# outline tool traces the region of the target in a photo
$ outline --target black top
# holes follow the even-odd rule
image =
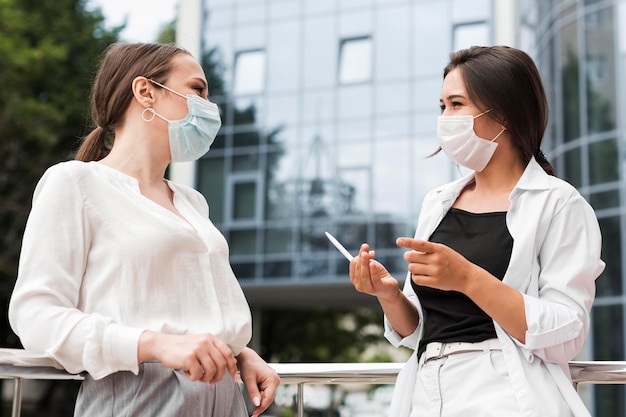
[[[476,214],[452,207],[430,237],[430,241],[444,244],[458,252],[471,262],[483,268],[502,281],[509,264],[513,245],[513,240],[506,226],[506,212],[497,212]],[[412,282],[413,289],[418,296],[424,312],[424,333],[418,348],[418,359],[429,342],[478,342],[497,337],[492,319],[464,294],[456,291],[445,291],[417,285]]]

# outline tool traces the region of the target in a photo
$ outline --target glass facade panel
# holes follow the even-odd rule
[[[597,360],[623,360],[622,353],[624,349],[624,343],[622,335],[623,324],[623,309],[622,305],[596,306],[593,310],[594,346],[594,358]]]
[[[594,209],[594,210],[598,210],[610,208],[615,208],[619,207],[620,203],[620,199],[619,190],[610,190],[608,191],[598,192],[590,194],[590,203]]]
[[[563,158],[564,162],[563,178],[571,184],[576,187],[580,187],[582,183],[581,151],[579,147],[565,153]]]
[[[340,48],[339,72],[338,74],[340,84],[347,84],[365,82],[371,79],[372,59],[372,41],[370,37],[360,37],[362,38],[346,39],[341,41]]]
[[[277,22],[269,27],[268,39],[272,46],[268,51],[268,91],[272,92],[293,91],[297,89],[300,76],[300,43],[298,21],[288,21],[286,22]]]
[[[572,23],[563,28],[561,34],[562,40],[560,65],[561,69],[561,95],[563,114],[563,141],[570,141],[579,138],[581,134],[580,123],[581,125],[581,98],[579,78],[579,60],[580,54],[577,33],[578,27],[577,23]]]
[[[234,184],[233,190],[234,198],[233,204],[234,208],[233,213],[233,219],[255,219],[256,198],[257,186],[256,182],[249,181],[251,182],[241,182]]]
[[[262,50],[248,51],[241,52],[236,56],[235,61],[234,83],[233,92],[238,95],[241,94],[255,94],[263,91],[265,83],[265,52]]]
[[[617,85],[615,78],[615,32],[613,22],[613,8],[607,8],[587,15],[585,19],[586,27],[586,44],[587,48],[586,63],[586,78],[588,125],[589,133],[598,133],[613,130],[616,126]]]
[[[241,230],[231,230],[229,238],[231,256],[235,257],[239,255],[254,255],[257,251],[257,231],[254,229],[245,229]]]
[[[453,50],[468,48],[474,45],[486,45],[490,44],[490,28],[486,22],[473,22],[471,23],[464,23],[456,25],[453,29]]]
[[[590,184],[596,184],[617,181],[619,180],[619,173],[618,160],[615,155],[618,155],[618,147],[617,140],[613,139],[593,143],[589,145],[589,174]]]
[[[209,217],[215,223],[221,223],[224,219],[224,206],[225,196],[224,192],[225,188],[224,160],[217,158],[204,158],[199,160],[197,167],[197,176],[198,189],[205,197],[209,205]]]
[[[623,293],[622,278],[622,263],[613,261],[621,259],[622,248],[621,229],[621,221],[620,217],[609,217],[607,218],[600,218],[599,222],[602,234],[602,258],[606,263],[605,270],[596,282],[598,297],[609,296],[619,296]]]
[[[374,39],[375,47],[375,76],[377,80],[382,81],[388,80],[407,79],[410,75],[411,55],[410,51],[411,45],[411,37],[406,35],[411,34],[411,28],[410,19],[412,15],[410,5],[405,5],[401,7],[386,8],[379,11],[375,16],[376,35]]]

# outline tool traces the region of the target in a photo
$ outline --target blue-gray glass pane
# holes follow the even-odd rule
[[[339,36],[344,39],[347,38],[362,37],[365,35],[370,35],[372,32],[372,10],[362,6],[360,9],[353,10],[348,13],[343,13],[339,15]]]
[[[580,54],[577,39],[577,23],[572,23],[563,28],[561,35],[561,54],[560,67],[562,83],[561,86],[563,113],[563,139],[567,142],[575,139],[579,137],[581,133],[580,127],[581,119],[580,108],[581,104],[580,101],[581,97],[579,79],[579,64]]]
[[[372,67],[372,41],[370,37],[348,39],[341,41],[338,76],[339,78],[339,83],[344,84],[359,83],[369,81],[371,77]]]
[[[234,205],[233,216],[234,219],[251,219],[255,218],[256,196],[256,182],[241,182],[234,185],[234,198],[233,207]]]
[[[235,95],[252,94],[260,93],[264,90],[265,78],[265,51],[260,50],[248,51],[238,53],[235,62],[235,66],[233,92]]]
[[[290,0],[284,1],[271,1],[269,6],[270,8],[269,17],[272,21],[276,21],[288,19],[296,19],[300,16],[302,3],[303,2]]]
[[[293,234],[291,228],[267,228],[265,231],[265,246],[264,244],[265,253],[270,254],[290,253],[294,250],[293,243]]]
[[[220,158],[203,158],[198,161],[197,168],[198,182],[198,190],[203,194],[207,201],[209,206],[209,217],[215,223],[221,223],[224,219],[224,182],[225,178],[224,173],[224,160]]]
[[[292,261],[268,261],[263,264],[263,276],[266,278],[291,278],[292,272]]]
[[[338,116],[340,120],[352,119],[364,117],[371,117],[372,110],[371,106],[372,98],[372,86],[368,84],[359,84],[357,85],[348,85],[342,86],[339,90],[339,103]]]
[[[256,265],[255,263],[246,262],[242,263],[233,261],[231,264],[234,273],[237,278],[241,280],[252,279],[256,277],[256,273],[255,269]]]
[[[259,153],[249,153],[243,155],[233,156],[232,163],[233,171],[238,172],[257,171],[259,167]]]
[[[588,129],[590,133],[604,132],[614,129],[616,125],[616,108],[617,100],[616,96],[617,86],[615,72],[615,32],[613,24],[613,8],[608,8],[588,15],[585,20],[586,26],[586,45],[587,49],[586,60],[587,103],[588,111]]]
[[[603,218],[599,219],[600,228],[602,233],[602,258],[606,264],[605,269],[601,275],[596,281],[597,297],[608,296],[621,296],[623,291],[622,282],[622,260],[621,225],[620,218],[616,216],[615,217]]]
[[[245,6],[238,6],[236,9],[236,22],[238,26],[243,26],[248,25],[252,23],[263,23],[266,18],[266,8],[265,4],[252,4]]]
[[[567,152],[563,156],[563,161],[564,167],[563,178],[575,187],[579,188],[582,184],[582,176],[581,157],[581,153],[580,148],[576,148]]]
[[[273,24],[269,26],[268,68],[268,91],[271,92],[293,91],[297,89],[300,78],[300,69],[299,65],[301,61],[300,50],[301,52],[300,44],[301,40],[300,31],[300,21],[288,21]]]
[[[310,15],[327,14],[332,13],[336,10],[337,4],[337,0],[304,0],[304,11],[306,16]]]
[[[260,133],[254,129],[250,131],[241,131],[233,134],[233,146],[240,147],[252,146],[256,146],[260,144]]]
[[[374,41],[375,45],[374,49],[375,53],[375,79],[382,80],[407,79],[411,76],[410,71],[411,57],[412,59],[410,36],[412,23],[411,18],[412,16],[410,12],[413,9],[408,5],[398,7],[381,8],[375,15],[376,21]],[[378,98],[383,98],[379,94]]]
[[[253,229],[247,230],[231,230],[229,234],[230,238],[230,255],[234,256],[245,255],[254,255],[257,251],[257,231]]]
[[[466,23],[458,24],[453,27],[453,50],[468,48],[474,45],[487,45],[491,44],[490,35],[490,28],[486,22],[481,22],[477,23]]]
[[[436,76],[440,86],[444,66],[446,65],[451,47],[451,39],[452,31],[444,29],[450,27],[447,2],[436,1],[436,2],[431,1],[426,3],[419,3],[414,5],[413,24],[415,28],[414,38],[412,42],[414,50],[412,56],[413,62],[412,66],[416,77],[420,78],[426,76]]]
[[[374,162],[372,178],[373,185],[372,187],[374,194],[372,199],[374,204],[374,212],[378,215],[397,215],[406,216],[412,194],[408,187],[410,171],[411,155],[411,140],[395,140],[376,143],[374,151],[376,155]]]
[[[615,208],[619,207],[620,203],[620,195],[619,190],[608,190],[610,191],[598,192],[594,193],[590,195],[589,201],[592,206],[595,210],[598,210],[610,208]]]
[[[615,181],[619,181],[619,156],[617,140],[612,139],[593,143],[589,145],[589,160],[590,184],[595,184]]]
[[[335,85],[337,69],[337,47],[335,15],[323,16],[313,18],[309,18],[304,21],[304,42],[302,54],[304,54],[303,73],[304,88],[308,90],[320,87],[331,87]]]
[[[623,334],[624,318],[622,304],[610,305],[606,306],[602,305],[595,306],[592,313],[593,317],[593,336],[594,360],[611,361],[623,360],[624,344]]]
[[[377,85],[376,90],[375,110],[378,115],[387,115],[390,113],[405,113],[409,111],[411,98],[411,90],[409,82],[403,82],[399,83],[386,83]]]
[[[327,260],[315,259],[302,259],[295,267],[297,268],[299,276],[306,277],[322,278],[327,276],[329,272],[329,264]]]

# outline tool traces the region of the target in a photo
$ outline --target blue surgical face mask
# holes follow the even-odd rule
[[[144,114],[147,111],[168,122],[169,142],[172,162],[182,162],[195,161],[204,155],[210,148],[214,140],[221,125],[221,119],[219,114],[219,110],[217,105],[205,99],[193,94],[184,95],[167,87],[153,80],[149,80],[153,83],[165,89],[186,99],[188,107],[188,113],[185,118],[178,120],[169,120],[157,113],[153,108],[146,108],[142,114],[143,119],[147,121],[152,120],[146,118]]]

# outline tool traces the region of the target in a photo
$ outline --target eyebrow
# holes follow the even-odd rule
[[[202,83],[204,88],[208,90],[208,86],[207,81],[206,81],[202,78],[198,77],[194,77],[193,79]]]
[[[459,98],[466,99],[468,98],[461,94],[451,94],[446,97],[447,100],[451,100]],[[440,99],[440,102],[444,101],[442,100],[444,99]]]

